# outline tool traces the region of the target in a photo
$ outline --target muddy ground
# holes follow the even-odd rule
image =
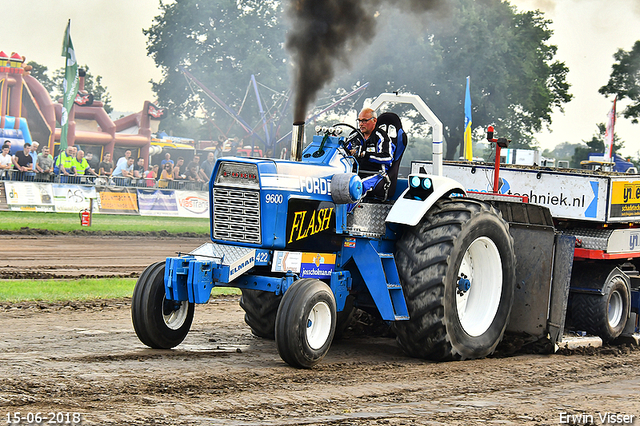
[[[194,324],[184,343],[173,350],[149,350],[138,341],[130,322],[130,300],[48,304],[44,303],[0,304],[0,416],[0,421],[6,424],[19,411],[25,419],[19,424],[29,424],[27,417],[42,413],[42,424],[58,424],[81,418],[81,424],[156,425],[502,425],[615,424],[620,424],[626,419],[640,425],[640,382],[638,375],[640,352],[635,346],[619,346],[551,354],[520,354],[464,362],[436,363],[408,358],[400,351],[393,338],[356,335],[334,342],[328,355],[315,370],[294,370],[280,360],[274,342],[253,337],[243,320],[237,297],[226,297],[197,306]],[[13,236],[0,236],[0,275],[4,278],[30,276],[89,276],[137,274],[148,264],[179,251],[188,251],[204,242],[197,238],[145,237],[96,237],[50,236]]]

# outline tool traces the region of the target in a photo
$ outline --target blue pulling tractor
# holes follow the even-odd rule
[[[246,314],[244,319],[256,336],[275,339],[280,357],[291,366],[310,369],[327,354],[335,333],[354,308],[360,308],[390,323],[401,347],[408,355],[433,360],[454,360],[478,358],[491,354],[508,330],[556,342],[561,338],[566,308],[574,239],[556,234],[547,208],[523,203],[521,198],[486,194],[468,194],[460,183],[442,176],[442,125],[418,96],[383,94],[372,103],[374,110],[384,102],[410,102],[426,117],[434,132],[433,173],[419,172],[397,181],[397,187],[387,200],[370,200],[362,195],[362,184],[339,129],[347,125],[318,129],[311,143],[302,151],[304,124],[294,124],[291,161],[260,158],[221,158],[215,165],[209,187],[211,241],[185,255],[151,265],[140,275],[132,299],[132,321],[140,341],[153,348],[173,348],[182,342],[191,327],[195,304],[207,303],[213,287],[235,287],[243,291],[240,303]],[[517,278],[516,257],[526,264],[527,278]],[[386,128],[397,145],[403,141],[401,128]]]

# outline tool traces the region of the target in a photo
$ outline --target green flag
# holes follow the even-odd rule
[[[62,56],[66,58],[65,71],[65,75],[63,83],[64,92],[61,119],[61,124],[60,150],[61,154],[67,147],[68,123],[68,117],[77,93],[79,81],[78,70],[78,66],[73,46],[70,35],[70,19],[64,35]]]

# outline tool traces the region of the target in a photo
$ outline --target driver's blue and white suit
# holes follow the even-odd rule
[[[347,149],[356,149],[355,156],[359,164],[359,174],[362,179],[363,185],[363,190],[366,195],[384,197],[384,182],[387,171],[393,161],[395,148],[389,137],[385,131],[376,127],[373,131],[368,139],[363,142],[360,141],[361,138],[353,137],[355,132],[349,137]]]

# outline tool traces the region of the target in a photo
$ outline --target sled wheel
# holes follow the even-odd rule
[[[629,294],[627,281],[618,269],[610,273],[606,280],[603,290],[604,295],[599,295],[576,293],[572,295],[572,306],[571,311],[574,329],[583,330],[590,334],[599,336],[604,342],[608,342],[620,336],[626,325],[630,310]]]
[[[282,359],[291,366],[299,368],[310,368],[317,364],[327,353],[331,344],[336,328],[336,305],[334,296],[330,288],[322,281],[315,279],[302,279],[295,282],[285,293],[277,313],[275,329],[275,338],[278,351]]]
[[[278,307],[282,298],[281,294],[276,297],[275,293],[265,291],[248,289],[242,289],[242,295],[240,301],[240,305],[245,312],[244,318],[246,323],[251,329],[253,334],[259,337],[273,340],[275,337],[275,324]]]
[[[400,347],[411,356],[439,361],[446,360],[481,358],[492,353],[504,335],[513,303],[515,280],[515,257],[513,243],[507,224],[496,210],[488,204],[473,199],[452,199],[439,201],[418,226],[406,230],[397,244],[396,261],[409,312],[410,320],[393,323]]]
[[[194,316],[194,304],[187,301],[180,302],[166,299],[164,282],[165,262],[158,262],[147,267],[143,272],[137,282],[133,292],[131,312],[134,329],[140,341],[151,348],[162,349],[167,349],[175,347],[183,341],[189,330]]]

